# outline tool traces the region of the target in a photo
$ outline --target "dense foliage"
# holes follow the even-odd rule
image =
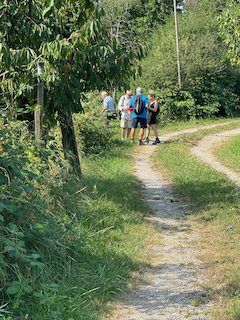
[[[96,91],[87,94],[83,103],[84,113],[74,115],[74,122],[77,140],[81,155],[85,155],[104,154],[105,151],[110,148],[112,142],[110,140],[113,134],[105,129],[104,124],[104,114],[100,117],[100,113],[102,110],[102,102],[100,94],[98,91]]]
[[[1,283],[1,316],[14,314],[17,319],[23,319],[26,315],[27,309],[42,318],[47,319],[61,319],[65,311],[60,306],[58,302],[62,294],[64,278],[60,277],[73,258],[77,262],[81,256],[80,251],[84,240],[68,223],[69,219],[64,208],[54,205],[54,193],[52,192],[52,200],[49,194],[45,201],[41,187],[43,183],[51,191],[54,181],[54,189],[59,198],[59,204],[64,200],[60,198],[63,194],[69,192],[72,187],[65,173],[68,166],[57,151],[47,147],[39,147],[35,149],[28,139],[28,134],[24,134],[24,127],[20,132],[21,124],[13,126],[1,124],[1,140],[0,175],[1,183],[0,196],[0,242],[1,252],[0,261]],[[54,176],[54,166],[63,168],[61,176]],[[58,264],[58,271],[52,267]],[[43,173],[48,170],[48,177]],[[69,299],[65,295],[64,300]],[[48,265],[51,260],[52,266]]]
[[[3,106],[1,110],[5,109],[6,117],[11,117],[20,110],[20,106],[26,108],[36,107],[37,75],[36,62],[45,62],[45,74],[40,76],[45,82],[44,105],[44,123],[49,129],[59,121],[61,126],[63,146],[65,150],[73,152],[75,158],[69,159],[74,169],[80,174],[80,167],[73,128],[71,112],[83,112],[81,101],[84,92],[94,89],[110,89],[118,82],[135,74],[135,70],[132,63],[133,59],[141,59],[146,53],[140,45],[134,52],[131,48],[123,48],[120,39],[111,38],[108,33],[102,26],[102,22],[105,12],[97,3],[90,0],[72,1],[58,0],[57,2],[51,1],[28,1],[22,0],[18,2],[12,1],[4,2],[0,7],[1,22],[0,27],[0,89],[3,96]]]
[[[145,265],[141,249],[144,239],[133,231],[138,227],[148,228],[143,224],[144,206],[139,200],[137,184],[131,173],[129,153],[132,147],[127,141],[125,147],[117,140],[120,135],[119,122],[112,122],[110,131],[104,130],[103,117],[99,114],[102,107],[99,90],[132,85],[133,90],[140,85],[147,90],[154,89],[161,108],[159,116],[163,124],[168,122],[216,116],[233,116],[239,113],[240,76],[239,63],[239,37],[238,6],[228,6],[228,1],[185,0],[182,12],[178,11],[182,88],[177,87],[177,70],[173,16],[173,2],[169,0],[115,1],[103,0],[99,4],[90,0],[52,1],[10,1],[0,4],[0,87],[1,99],[0,104],[1,118],[0,134],[0,265],[1,297],[0,316],[7,316],[9,312],[14,319],[62,319],[98,319],[97,309],[103,309],[112,296],[123,289],[131,270],[138,270]],[[44,137],[44,143],[36,143],[25,121],[18,121],[17,115],[33,112],[36,107],[37,75],[36,64],[39,60],[45,63],[45,97],[44,122],[48,132]],[[75,129],[78,150],[83,157],[85,172],[81,181],[71,171],[71,160],[74,156],[61,147],[61,140],[71,125],[73,129],[70,133],[72,138]],[[151,53],[140,65],[139,62],[146,54],[148,46],[146,40],[151,43]],[[226,54],[224,38],[227,44],[232,66]],[[219,37],[219,25],[216,18],[219,17],[223,39]]]
[[[225,7],[221,15],[220,14],[218,18],[220,25],[220,29],[221,33],[220,34],[223,38],[226,44],[227,44],[228,50],[227,52],[232,64],[235,65],[240,63],[240,40],[239,36],[240,24],[239,18],[240,8],[239,4],[240,2],[237,0],[232,0],[231,2],[230,0],[231,6]]]
[[[239,99],[240,71],[239,66],[231,66],[230,62],[226,54],[226,48],[222,40],[219,36],[219,26],[217,20],[219,13],[224,7],[222,3],[202,0],[200,5],[196,2],[192,1],[188,1],[188,10],[178,14],[179,43],[181,72],[182,92],[177,95],[173,93],[173,99],[165,99],[166,92],[174,92],[179,91],[178,86],[178,80],[175,31],[173,17],[169,19],[164,26],[159,27],[153,35],[151,41],[151,54],[145,59],[141,65],[142,69],[142,77],[133,82],[133,86],[140,84],[148,90],[151,89],[159,92],[160,88],[162,93],[157,97],[163,102],[162,107],[164,112],[165,108],[174,111],[173,105],[175,100],[179,102],[179,112],[176,113],[181,115],[181,109],[184,105],[184,99],[188,110],[189,100],[191,96],[191,108],[192,110],[187,118],[195,117],[228,116],[234,116],[239,114]],[[169,119],[174,120],[179,120],[179,116],[175,117],[173,116]],[[186,119],[185,115],[182,119]]]

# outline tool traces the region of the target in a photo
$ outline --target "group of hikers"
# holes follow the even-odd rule
[[[139,87],[136,90],[136,94],[134,97],[132,90],[127,90],[125,95],[121,96],[118,105],[118,109],[121,115],[120,127],[122,128],[121,137],[122,141],[128,138],[129,135],[131,135],[131,142],[134,142],[135,132],[139,122],[140,126],[138,145],[144,145],[144,143],[149,143],[150,126],[155,134],[155,139],[152,145],[156,145],[161,142],[158,137],[158,133],[156,127],[156,118],[159,111],[158,103],[155,98],[155,92],[150,90],[147,96],[143,94],[143,88]],[[114,101],[108,94],[104,91],[100,94],[103,99],[103,108],[101,114],[105,112],[105,128],[108,128],[109,121],[116,112],[116,106]],[[146,130],[146,135],[144,139],[143,138],[145,128]]]

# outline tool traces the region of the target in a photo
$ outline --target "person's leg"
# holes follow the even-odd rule
[[[154,132],[156,138],[158,138],[158,134],[155,124],[152,124],[151,127]]]
[[[131,135],[132,143],[134,141],[135,133],[136,127],[137,129],[138,122],[138,118],[136,117],[137,118],[133,118],[132,121]]]
[[[147,124],[146,135],[147,139],[149,137],[150,133],[150,126],[151,125]]]
[[[111,118],[111,117],[108,113],[108,111],[105,111],[105,118],[104,123],[105,129],[107,129],[108,131],[109,127],[109,122]]]
[[[122,128],[121,133],[121,139],[124,140],[125,131],[126,125],[126,120],[125,119],[121,119],[120,126]]]
[[[144,144],[142,140],[143,139],[144,131],[147,127],[147,119],[143,118],[139,118],[140,126],[139,136],[139,140],[138,144],[141,145],[143,145]]]
[[[135,134],[135,128],[131,128],[131,139],[134,140]]]
[[[121,137],[123,141],[124,138],[125,128],[122,128]]]
[[[129,128],[128,127],[127,132],[126,138],[128,138],[129,134],[130,136],[131,128]]]
[[[147,124],[146,133],[146,135],[144,139],[143,138],[143,142],[145,142],[149,143],[149,138],[150,130],[150,126],[151,125]]]
[[[158,145],[156,144],[160,143],[160,141],[158,137],[158,134],[155,124],[151,124],[151,126],[155,134],[156,139],[155,140],[153,143],[153,145]]]
[[[139,140],[142,140],[143,138],[144,132],[144,128],[140,128],[139,135]]]
[[[109,120],[106,118],[105,117],[104,124],[105,129],[108,129],[109,127]]]

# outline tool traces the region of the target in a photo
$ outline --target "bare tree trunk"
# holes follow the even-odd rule
[[[78,152],[73,122],[72,118],[72,114],[70,110],[66,111],[58,111],[59,117],[60,126],[62,134],[62,142],[64,150],[64,155],[66,160],[67,159],[70,163],[73,168],[73,171],[80,176],[81,176],[81,169]],[[69,155],[69,150],[73,154]]]

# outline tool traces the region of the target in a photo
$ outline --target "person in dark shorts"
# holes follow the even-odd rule
[[[150,125],[155,135],[155,140],[152,145],[156,145],[161,142],[160,141],[158,137],[158,133],[156,127],[156,119],[158,112],[158,107],[159,109],[158,103],[155,98],[155,92],[151,90],[150,89],[148,96],[150,103],[148,110],[147,123],[146,137],[142,140],[145,142],[149,143]]]
[[[133,112],[132,110],[132,123],[131,136],[132,142],[134,142],[135,132],[136,129],[138,125],[138,123],[140,123],[140,127],[138,144],[141,145],[143,145],[142,139],[144,134],[144,129],[147,128],[147,122],[146,124],[147,116],[147,111],[149,104],[148,99],[146,95],[142,95],[143,89],[144,88],[138,87],[136,90],[136,96],[141,96],[141,97],[143,104],[143,112],[140,114],[135,114],[134,110]],[[131,109],[133,105],[135,100],[135,96],[131,98],[129,105],[129,106]]]

